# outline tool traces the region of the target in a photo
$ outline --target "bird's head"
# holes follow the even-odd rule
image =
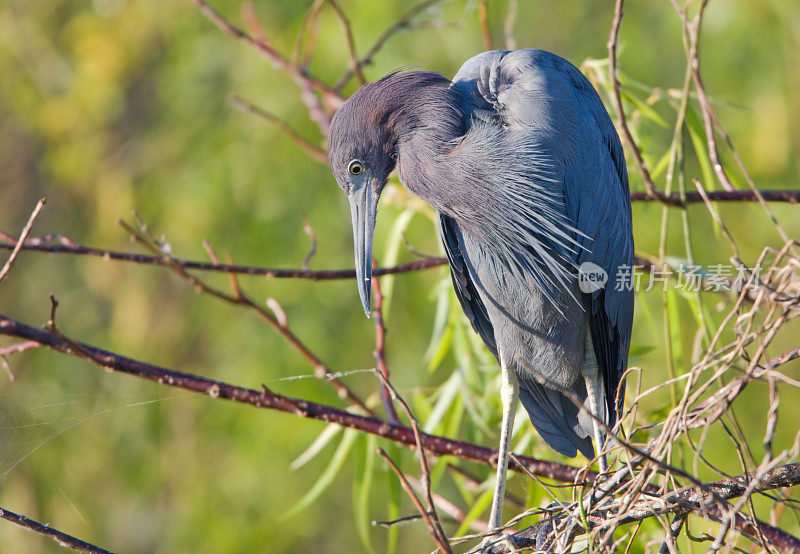
[[[396,162],[397,152],[397,134],[394,126],[399,106],[389,104],[384,78],[363,87],[346,101],[332,120],[328,136],[328,156],[333,174],[338,184],[349,200],[353,230],[356,276],[360,298],[365,312],[369,318],[372,268],[372,248],[378,201]]]
[[[328,135],[328,155],[331,168],[339,186],[348,198],[350,205],[354,238],[356,275],[359,293],[365,312],[369,317],[373,235],[379,198],[398,160],[398,151],[417,131],[433,127],[454,129],[460,125],[461,115],[447,99],[450,81],[437,73],[422,71],[403,71],[392,73],[361,88],[347,100],[333,118]],[[459,131],[451,130],[454,137]]]

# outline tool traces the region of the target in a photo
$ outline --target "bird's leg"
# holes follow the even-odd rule
[[[600,425],[597,419],[602,419],[600,408],[600,400],[601,396],[599,372],[590,332],[587,327],[585,343],[585,358],[583,372],[587,393],[587,398],[589,402],[589,408],[594,418],[592,418],[593,436],[595,447],[600,455],[598,463],[600,471],[603,474],[607,469],[607,463],[605,455],[603,452],[604,446],[604,436]]]
[[[488,529],[490,531],[501,528],[503,520],[502,515],[508,462],[510,451],[510,444],[519,394],[519,385],[516,373],[501,357],[501,397],[503,408],[502,424],[497,467],[496,479],[491,512],[489,520]]]

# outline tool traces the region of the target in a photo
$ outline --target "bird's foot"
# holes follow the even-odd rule
[[[536,524],[529,530],[530,536],[535,542],[536,549],[540,551],[550,551],[555,543],[555,536],[556,524],[559,522],[560,516],[555,516],[543,520]]]

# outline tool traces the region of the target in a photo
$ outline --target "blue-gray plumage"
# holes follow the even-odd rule
[[[590,458],[594,455],[591,438],[602,444],[599,428],[587,411],[612,428],[625,391],[619,380],[626,369],[633,313],[633,292],[613,283],[620,269],[633,266],[631,213],[626,168],[620,141],[596,91],[578,69],[558,56],[540,50],[490,51],[468,60],[451,81],[433,72],[410,71],[391,74],[358,90],[332,119],[327,151],[335,178],[350,200],[354,236],[358,285],[364,309],[369,313],[372,239],[378,199],[391,171],[395,170],[402,184],[437,210],[455,291],[471,324],[501,364],[504,411],[497,485],[489,527],[499,527],[510,436],[518,395],[539,435],[555,450],[572,458],[579,451]],[[608,287],[582,293],[576,275],[589,261],[608,273]]]

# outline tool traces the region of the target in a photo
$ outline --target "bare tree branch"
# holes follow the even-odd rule
[[[368,415],[375,416],[374,412],[346,385],[333,372],[288,326],[285,319],[285,313],[282,319],[270,313],[262,306],[254,301],[242,291],[234,276],[231,275],[233,294],[229,294],[210,286],[200,279],[188,272],[178,263],[166,263],[167,267],[199,291],[231,304],[245,307],[252,311],[272,327],[302,356],[311,364],[316,375],[321,379],[330,383],[337,391],[340,397],[347,399],[356,405]],[[143,231],[139,231],[120,219],[120,224],[128,231],[134,240],[154,252],[159,251],[152,236],[145,236]],[[213,263],[218,263],[216,256],[207,244]],[[168,261],[174,259],[170,256],[165,254]],[[144,227],[140,221],[140,227]]]
[[[175,371],[132,359],[67,338],[63,334],[34,328],[0,313],[0,334],[31,340],[59,352],[87,359],[102,367],[190,391],[247,404],[255,407],[271,409],[356,429],[411,446],[416,446],[418,440],[413,429],[358,415],[309,401],[282,396],[264,387],[261,392],[182,372]],[[516,456],[509,462],[509,469],[568,483],[596,480],[598,474],[589,470],[523,456]],[[420,444],[434,455],[448,455],[488,465],[496,464],[497,450],[424,433],[418,433]],[[738,515],[733,522],[737,529],[746,533],[760,532],[776,545],[784,545],[787,552],[796,547],[800,553],[800,540],[767,524]],[[767,482],[780,483],[798,478],[797,485],[800,480],[797,470],[793,466],[786,472],[772,476]],[[702,509],[711,516],[724,517],[719,507],[711,505]],[[649,485],[643,488],[648,495],[663,496],[657,486]],[[730,483],[719,485],[727,491],[735,491],[741,484]],[[713,489],[707,492],[714,497]]]
[[[361,67],[372,63],[374,57],[391,37],[403,29],[408,28],[415,17],[434,5],[444,0],[426,0],[412,7],[382,34],[359,61],[358,66]],[[336,84],[332,87],[334,91],[340,91],[350,80],[353,76],[353,68],[350,68],[339,80]]]
[[[349,58],[349,69],[357,78],[360,84],[363,85],[367,83],[366,79],[362,71],[362,65],[359,60],[357,54],[350,22],[346,15],[336,0],[326,0],[329,5],[333,8],[342,26],[348,48]]]
[[[11,269],[18,255],[29,235],[32,229],[34,222],[41,211],[45,203],[45,199],[41,198],[38,202],[31,214],[18,239],[16,239],[14,247],[12,249],[8,259],[0,270],[0,281],[2,281]]]
[[[172,370],[122,356],[81,342],[66,338],[63,334],[35,328],[0,313],[0,334],[30,340],[62,353],[84,358],[107,369],[154,381],[174,387],[250,405],[256,407],[281,411],[307,418],[332,423],[366,432],[410,446],[417,446],[413,428],[396,425],[374,418],[355,414],[328,406],[304,400],[286,397],[268,390],[258,391],[187,373]],[[420,432],[420,438],[425,449],[438,456],[447,455],[491,466],[497,460],[497,451],[489,448]],[[597,474],[591,471],[584,474],[580,468],[518,455],[519,464],[524,465],[526,470],[538,476],[569,483],[575,482],[582,475],[589,480],[594,479]],[[509,466],[513,471],[521,471],[520,465],[512,461]]]
[[[276,127],[287,135],[293,142],[308,154],[314,160],[322,164],[328,165],[327,153],[324,150],[301,135],[286,122],[274,114],[249,102],[236,95],[229,95],[228,100],[231,105],[242,111],[253,114],[271,123]]]
[[[87,552],[95,554],[111,554],[109,551],[84,541],[44,524],[31,519],[23,515],[17,514],[6,509],[0,508],[0,518],[4,519],[38,534],[51,538],[61,546],[78,551]]]
[[[316,99],[315,92],[320,94],[327,105],[332,109],[337,109],[345,101],[338,92],[322,82],[309,75],[306,70],[292,62],[281,54],[265,39],[258,40],[230,22],[204,0],[190,0],[206,18],[214,24],[220,30],[252,47],[273,64],[276,68],[285,72],[292,77],[303,93],[302,98],[308,109],[311,117],[318,125],[325,136],[329,127],[331,116],[319,103]]]
[[[788,189],[784,190],[766,190],[756,193],[750,190],[720,191],[709,191],[707,194],[710,200],[717,202],[760,202],[759,195],[767,202],[784,202],[792,204],[800,204],[800,189]],[[679,193],[666,194],[663,199],[655,199],[647,192],[632,192],[631,197],[631,202],[645,202],[659,200],[671,206],[682,207],[689,204],[703,203],[703,198],[698,192],[686,192],[683,199]]]
[[[389,382],[389,372],[385,354],[386,342],[386,329],[383,317],[383,296],[378,278],[373,278],[372,283],[374,296],[373,305],[373,316],[376,335],[374,355],[376,360],[376,368],[380,373],[385,381]],[[387,413],[388,421],[393,424],[400,424],[399,418],[392,401],[392,397],[388,387],[382,380],[381,383],[381,398]]]
[[[662,202],[669,205],[675,205],[655,186],[650,173],[645,163],[640,150],[633,137],[628,126],[622,102],[618,72],[617,53],[621,24],[623,13],[624,0],[616,0],[610,35],[607,44],[607,48],[609,56],[609,74],[612,87],[612,97],[617,115],[617,122],[622,132],[623,136],[631,151],[642,176],[648,197]]]
[[[355,271],[351,269],[331,270],[313,270],[268,268],[235,264],[206,262],[180,259],[162,254],[156,255],[129,253],[83,246],[74,243],[66,237],[58,235],[28,240],[20,249],[30,251],[91,256],[111,260],[150,265],[165,266],[177,265],[186,270],[213,271],[249,275],[263,276],[269,278],[299,278],[317,281],[324,280],[355,279]],[[432,257],[400,264],[391,267],[374,269],[373,275],[379,276],[404,273],[442,266],[448,262],[445,257]],[[0,249],[12,250],[16,245],[16,239],[0,231],[0,237],[7,242],[0,242]]]
[[[411,499],[419,513],[426,523],[431,535],[441,551],[448,554],[452,554],[452,550],[447,539],[442,530],[437,518],[429,511],[425,510],[420,502],[407,478],[387,453],[381,447],[376,450],[380,456],[385,460],[387,464],[397,476],[400,481],[401,485]]]
[[[432,529],[434,533],[444,544],[443,551],[450,552],[450,548],[448,540],[441,526],[434,504],[431,491],[431,480],[429,467],[419,428],[418,422],[407,403],[399,394],[389,380],[387,375],[380,371],[375,371],[382,383],[390,392],[393,400],[399,403],[407,417],[411,425],[415,440],[415,445],[419,457],[421,469],[421,483],[426,502],[426,506],[432,522]]]

